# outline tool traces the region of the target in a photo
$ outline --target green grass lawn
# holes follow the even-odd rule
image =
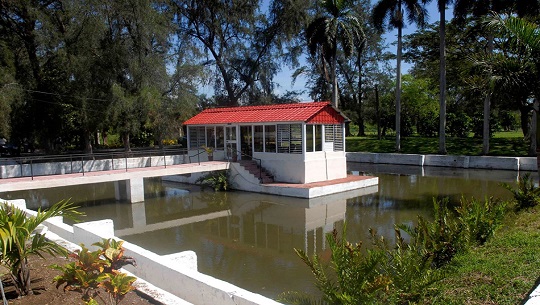
[[[490,150],[489,155],[498,156],[527,156],[529,144],[529,141],[525,141],[521,132],[512,131],[495,133],[494,137],[490,139]],[[346,142],[346,148],[347,152],[359,152],[390,153],[395,152],[395,136],[388,136],[378,141],[376,134],[364,137],[347,137]],[[432,138],[413,136],[401,138],[401,153],[420,154],[437,154],[439,145],[438,138]],[[469,137],[467,138],[462,138],[446,137],[447,154],[452,155],[466,155],[477,156],[481,155],[482,149],[482,139]]]
[[[540,275],[540,209],[538,206],[534,208],[515,215],[508,215],[504,226],[497,231],[495,235],[483,246],[474,248],[468,252],[457,256],[448,269],[445,279],[436,284],[437,292],[421,301],[420,304],[518,304],[526,297]]]

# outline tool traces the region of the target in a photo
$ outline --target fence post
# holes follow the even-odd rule
[[[70,172],[72,175],[73,171],[73,159],[72,161],[73,157],[70,153],[70,168],[71,168]]]
[[[126,173],[128,169],[127,160],[127,152],[124,153],[125,159],[125,167]]]
[[[163,151],[162,149],[163,153],[164,166],[166,169],[167,164],[166,166],[166,156],[164,148]]]
[[[32,181],[34,177],[33,172],[33,160],[32,158],[30,162],[31,168],[31,179]]]
[[[81,165],[83,177],[85,175],[84,166],[84,156],[81,156]]]

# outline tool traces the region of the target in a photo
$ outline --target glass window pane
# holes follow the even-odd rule
[[[276,152],[276,126],[274,125],[266,125],[265,127],[264,125],[265,131],[265,152]]]
[[[224,127],[216,127],[216,149],[219,150],[224,150]]]
[[[206,130],[206,146],[209,147],[214,147],[215,149],[215,139],[216,141],[215,132],[215,127],[207,127]]]
[[[315,151],[322,151],[322,125],[315,125]]]
[[[313,129],[314,126],[312,125],[306,125],[306,152],[313,152],[314,148]]]
[[[302,125],[300,124],[291,124],[290,127],[291,132],[290,145],[290,153],[297,154],[301,154],[302,152]]]
[[[254,151],[257,152],[263,152],[263,126],[255,126],[254,129]]]

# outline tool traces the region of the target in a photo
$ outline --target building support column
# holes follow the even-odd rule
[[[143,178],[130,178],[132,179],[116,181],[114,185],[115,185],[115,200],[128,200],[133,203],[140,202],[144,202],[144,182]]]

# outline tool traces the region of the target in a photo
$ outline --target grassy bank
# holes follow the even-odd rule
[[[527,156],[529,141],[525,141],[521,133],[517,132],[498,132],[490,141],[490,151],[489,155],[498,156]],[[346,147],[348,152],[363,152],[386,153],[395,152],[395,137],[391,136],[378,140],[376,135],[371,135],[364,137],[347,137],[346,142]],[[449,155],[465,155],[476,156],[481,155],[482,149],[482,138],[459,138],[447,137],[446,141],[447,151]],[[439,145],[438,138],[431,138],[414,136],[402,138],[401,143],[402,153],[419,154],[437,154]]]
[[[437,292],[423,300],[421,304],[518,304],[527,296],[530,289],[535,286],[535,282],[540,275],[540,209],[538,206],[534,208],[515,215],[508,215],[505,220],[505,225],[497,231],[495,236],[482,246],[474,248],[468,252],[457,256],[448,268],[446,278],[436,284]]]

